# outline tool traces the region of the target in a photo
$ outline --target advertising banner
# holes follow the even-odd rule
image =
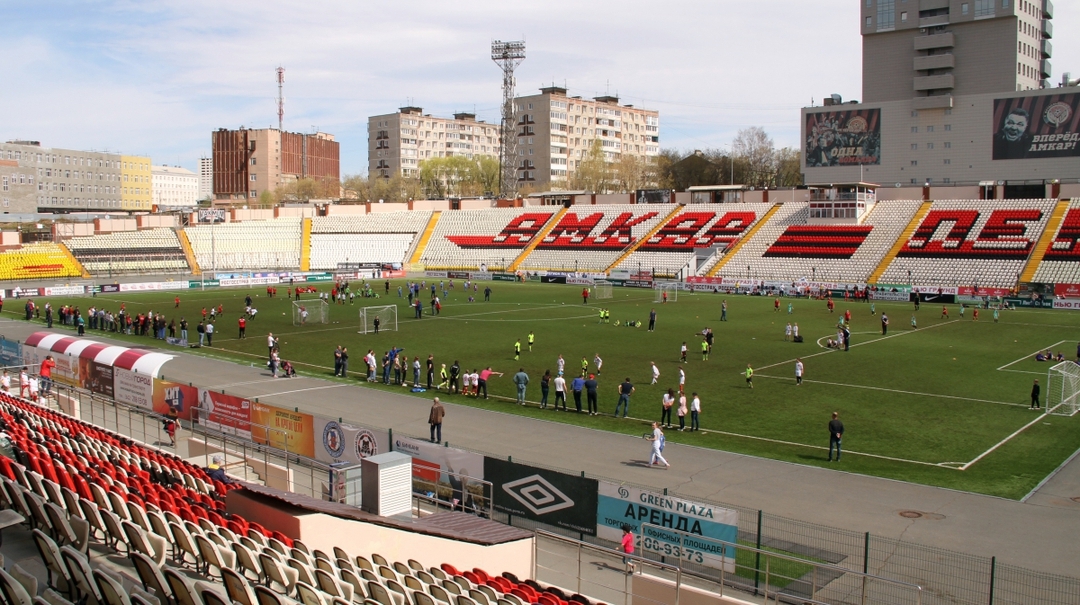
[[[49,287],[43,288],[43,296],[76,296],[86,294],[86,286],[78,285],[80,286],[67,286]]]
[[[635,195],[635,203],[639,204],[654,203],[671,203],[673,200],[672,196],[673,190],[669,189],[638,189]]]
[[[870,299],[877,301],[908,302],[910,299],[910,294],[906,292],[872,291],[870,294]]]
[[[198,403],[198,388],[188,385],[165,380],[155,379],[153,383],[152,408],[154,413],[169,416],[171,410],[175,412],[178,418],[185,420],[192,420],[192,410]]]
[[[250,414],[251,402],[245,399],[212,391],[207,389],[199,388],[198,402],[200,411],[198,417],[199,423],[210,428],[224,433],[236,435],[251,440]]]
[[[423,276],[430,278],[441,278],[443,279],[448,278],[449,272],[445,271],[425,271]]]
[[[982,297],[991,296],[989,297],[1008,296],[1013,294],[1013,290],[1008,288],[993,288],[979,287],[964,286],[957,288],[957,294],[962,295]]]
[[[604,482],[600,482],[598,488],[597,537],[616,542],[621,539],[623,523],[629,525],[633,531],[645,537],[641,527],[646,524],[699,536],[735,543],[738,535],[738,511],[663,495],[633,487]],[[690,561],[717,568],[723,565],[728,572],[734,572],[734,550],[726,551],[722,557],[711,552],[710,548],[703,546],[695,550]],[[671,546],[679,545],[681,539],[684,547],[690,547],[686,537],[680,537],[668,532],[653,532],[652,538],[656,543],[648,550],[664,551],[663,543],[668,545],[669,555]]]
[[[23,363],[22,348],[21,342],[0,337],[0,365],[7,366],[21,365]]]
[[[1052,303],[1052,308],[1055,309],[1076,310],[1080,310],[1080,299],[1055,299]]]
[[[484,457],[484,478],[493,484],[494,509],[502,513],[522,517],[584,534],[595,535],[597,527],[597,497],[598,481],[489,457]]]
[[[315,457],[314,440],[314,421],[312,415],[274,406],[253,402],[250,406],[250,420],[252,440],[282,450],[310,458]]]
[[[324,417],[314,416],[314,434],[317,440],[314,457],[318,460],[329,463],[349,462],[358,463],[364,458],[391,451],[387,432],[382,430],[377,431],[348,424]]]
[[[513,274],[501,273],[493,273],[491,276],[492,281],[498,281],[515,282],[518,280],[517,276]]]
[[[1064,298],[1075,298],[1080,299],[1080,284],[1054,284],[1054,295]]]
[[[225,222],[226,217],[226,213],[225,209],[217,208],[199,208],[197,215],[197,220],[201,223],[216,223]]]
[[[1048,95],[995,99],[993,117],[993,160],[1003,160],[1080,157],[1080,93]]]
[[[114,398],[114,367],[97,362],[91,359],[79,358],[82,387],[91,391],[91,392],[100,394],[110,398]]]
[[[440,500],[462,503],[466,510],[483,510],[487,507],[483,485],[479,483],[470,483],[469,478],[484,479],[484,459],[482,455],[455,448],[444,447],[425,440],[406,438],[394,438],[394,450],[412,456],[413,490],[419,492],[437,491]]]
[[[1005,298],[1004,300],[1009,306],[1014,307],[1037,308],[1052,308],[1052,301],[1047,299],[1017,298]]]
[[[594,285],[595,281],[592,277],[565,277],[565,283],[571,285]]]
[[[115,400],[145,409],[152,409],[152,405],[154,385],[154,379],[152,375],[134,372],[123,368],[116,367],[113,374],[114,380]]]
[[[568,283],[568,278],[564,276],[544,275],[539,277],[542,283],[563,284]]]
[[[469,279],[469,273],[461,271],[448,271],[446,276],[450,279],[460,279],[465,280]]]
[[[818,167],[856,165],[880,165],[881,141],[881,127],[880,108],[806,113],[804,153],[807,167]]]

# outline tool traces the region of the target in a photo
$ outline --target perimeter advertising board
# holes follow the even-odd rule
[[[1052,158],[1080,157],[1080,93],[1061,94],[995,99],[993,115],[993,160],[1006,160]]]
[[[470,479],[484,479],[484,457],[479,454],[455,448],[441,446],[426,440],[407,438],[394,438],[394,451],[410,455],[412,459],[413,490],[420,493],[437,492],[439,500],[453,502],[455,506],[461,502],[466,510],[484,510],[487,505],[483,485]]]
[[[115,396],[117,401],[145,409],[152,409],[154,379],[152,375],[134,372],[120,367],[115,367],[113,372]]]
[[[250,429],[253,441],[295,454],[310,458],[314,457],[314,420],[312,415],[280,407],[253,402],[249,408]]]
[[[314,434],[317,441],[314,457],[318,460],[329,463],[349,462],[358,464],[362,459],[390,451],[387,432],[382,430],[378,431],[356,426],[320,416],[314,416]]]
[[[188,420],[192,419],[192,409],[198,405],[198,388],[188,385],[165,380],[155,379],[153,383],[152,408],[154,413],[162,415],[169,415],[171,411],[180,419]]]
[[[881,158],[881,121],[880,108],[836,111],[806,113],[804,154],[807,167],[815,167],[869,165],[879,165]]]
[[[597,523],[597,497],[598,481],[489,457],[484,457],[484,478],[492,483],[494,509],[498,512],[544,523],[583,534],[596,535]]]
[[[199,410],[198,419],[199,423],[210,428],[224,433],[236,435],[251,440],[250,408],[252,404],[249,400],[205,389],[199,388]]]
[[[716,544],[702,539],[695,549],[690,544],[694,536],[735,543],[738,535],[738,511],[663,495],[633,487],[605,482],[599,482],[596,536],[617,543],[622,537],[621,527],[625,524],[644,538],[649,536],[652,551],[670,555],[675,546],[688,561],[719,569],[723,567],[729,573],[734,573],[735,551],[729,548],[720,555]],[[647,536],[644,530],[646,525],[654,526]],[[679,531],[690,536],[679,536]],[[675,532],[656,531],[667,529]]]

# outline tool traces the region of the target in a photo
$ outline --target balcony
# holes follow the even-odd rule
[[[1043,40],[1041,44],[1042,59],[1048,59],[1052,57],[1052,43],[1048,40]]]
[[[950,15],[946,14],[944,15],[940,15],[929,17],[919,19],[919,27],[922,28],[946,25],[950,23]]]
[[[914,78],[914,91],[920,91],[950,89],[954,88],[954,76],[951,74],[945,74],[943,75],[927,76]]]
[[[918,36],[914,38],[914,51],[920,51],[942,48],[951,48],[955,46],[954,33],[946,33],[923,36]]]
[[[1053,28],[1052,23],[1048,20],[1042,20],[1042,27],[1043,37],[1046,39],[1051,39],[1053,36]]]
[[[1043,19],[1052,19],[1054,6],[1051,0],[1043,0]]]
[[[917,71],[923,71],[937,69],[951,68],[955,67],[955,56],[952,54],[943,54],[941,55],[919,56],[914,59],[914,69]]]
[[[1051,66],[1050,61],[1046,60],[1042,60],[1040,63],[1040,67],[1041,79],[1049,79],[1051,75]]]

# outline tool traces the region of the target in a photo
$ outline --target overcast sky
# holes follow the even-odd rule
[[[290,2],[263,0],[110,1],[40,1],[0,3],[6,52],[1,100],[0,137],[39,140],[46,146],[148,155],[155,162],[197,169],[197,158],[210,153],[210,131],[222,127],[277,127],[275,67],[285,66],[286,130],[308,132],[314,128],[334,134],[341,143],[343,175],[366,172],[366,118],[415,104],[436,115],[475,110],[479,119],[498,122],[502,75],[490,59],[490,41],[526,39],[527,58],[517,71],[518,94],[533,94],[541,85],[566,85],[572,95],[618,94],[622,102],[657,109],[661,112],[661,147],[685,150],[725,147],[741,127],[763,126],[780,146],[798,146],[799,108],[834,92],[849,100],[862,96],[858,0],[797,0],[553,1],[523,3],[507,0],[371,2],[367,0]],[[1080,76],[1080,43],[1074,35],[1080,18],[1080,0],[1056,0],[1052,82],[1066,69]]]

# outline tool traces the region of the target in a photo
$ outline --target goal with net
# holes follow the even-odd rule
[[[679,284],[676,282],[654,282],[654,293],[655,295],[654,302],[660,303],[667,302],[673,302],[677,301],[679,288]]]
[[[389,305],[387,306],[370,306],[361,308],[359,313],[360,321],[360,329],[358,333],[363,334],[373,334],[382,331],[398,331],[398,310],[396,305]]]
[[[1064,361],[1053,366],[1048,372],[1047,389],[1045,400],[1045,408],[1047,414],[1066,416],[1075,415],[1080,409],[1080,402],[1078,398],[1080,394],[1080,366],[1071,361]]]
[[[612,288],[612,283],[605,280],[596,280],[593,287],[594,299],[613,299]]]
[[[293,301],[292,306],[292,313],[293,325],[297,326],[312,323],[329,324],[329,305],[326,301],[319,299],[312,299],[314,300]]]

